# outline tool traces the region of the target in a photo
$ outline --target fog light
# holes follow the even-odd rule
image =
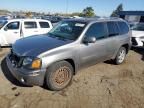
[[[35,72],[30,75],[31,76],[38,76],[39,74],[39,72]]]

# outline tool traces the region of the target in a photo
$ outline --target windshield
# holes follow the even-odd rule
[[[8,22],[6,20],[0,20],[0,29]]]
[[[140,31],[144,31],[144,24],[136,24],[138,25],[134,25],[132,28],[132,30]]]
[[[77,21],[63,21],[61,22],[52,29],[48,34],[50,34],[50,36],[59,37],[60,38],[72,40],[76,40],[80,35],[84,29],[86,25],[86,23]]]

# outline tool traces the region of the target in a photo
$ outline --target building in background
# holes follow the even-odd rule
[[[119,17],[129,22],[130,23],[136,23],[134,22],[140,23],[144,23],[144,11],[122,11],[118,12]]]

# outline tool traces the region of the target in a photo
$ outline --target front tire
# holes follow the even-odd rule
[[[47,86],[50,90],[57,91],[61,90],[68,86],[72,79],[73,75],[73,69],[72,65],[68,62],[66,61],[59,61],[61,62],[57,62],[50,66],[47,71],[46,78],[46,82]]]
[[[125,47],[121,47],[118,52],[114,61],[116,65],[122,64],[124,62],[126,55],[126,48]]]

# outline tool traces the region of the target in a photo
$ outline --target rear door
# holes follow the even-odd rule
[[[23,25],[22,29],[23,27],[22,32],[24,37],[35,35],[39,34],[39,31],[38,26],[36,21],[23,21]]]
[[[120,35],[119,33],[118,40],[122,43],[126,43],[130,42],[130,38],[132,38],[130,36],[132,35],[130,30],[127,24],[125,23],[127,22],[119,21],[118,20],[118,24]]]
[[[108,21],[107,23],[108,35],[107,39],[108,43],[107,45],[108,49],[107,47],[107,53],[109,58],[112,58],[115,53],[118,49],[119,45],[118,34],[119,36],[119,29],[116,21]]]

